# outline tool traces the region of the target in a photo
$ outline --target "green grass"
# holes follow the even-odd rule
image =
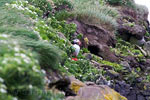
[[[60,60],[59,54],[57,54],[58,52],[57,53],[58,48],[56,48],[48,43],[42,41],[38,41],[40,40],[37,34],[34,33],[33,28],[35,27],[35,23],[33,21],[29,16],[24,14],[16,9],[8,8],[3,6],[1,7],[0,8],[0,33],[3,34],[7,34],[11,36],[11,38],[15,39],[16,40],[20,43],[23,48],[27,49],[31,49],[33,51],[31,52],[36,52],[38,56],[38,59],[42,68],[46,69],[47,68],[53,69],[57,69],[58,64]]]
[[[61,51],[57,48],[52,45],[51,45],[47,42],[39,41],[27,40],[23,40],[25,41],[21,41],[21,45],[25,46],[24,47],[24,48],[29,49],[33,50],[32,51],[37,53],[38,54],[38,58],[40,65],[43,69],[53,69],[57,70],[59,65],[58,65],[60,61],[60,57]]]
[[[77,15],[77,18],[83,21],[85,21],[89,23],[99,25],[103,25],[101,26],[106,25],[108,27],[116,28],[117,24],[116,19],[118,16],[118,11],[114,8],[104,5],[100,5],[99,1],[97,0],[74,0],[72,1],[71,1],[74,8],[73,13],[76,17]]]
[[[37,40],[39,39],[37,35],[35,34],[31,28],[33,27],[33,23],[29,16],[27,16],[18,11],[17,10],[4,7],[0,7],[0,16],[1,14],[0,19],[0,33],[3,33],[15,36],[27,37]]]
[[[3,6],[7,3],[11,3],[12,1],[16,1],[14,0],[0,0],[0,7]]]

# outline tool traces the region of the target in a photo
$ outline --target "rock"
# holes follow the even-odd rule
[[[114,38],[115,37],[114,33],[111,32],[113,31],[109,31],[104,28],[100,26],[97,26],[92,24],[86,23],[82,21],[79,21],[75,19],[71,19],[69,20],[68,21],[68,22],[72,22],[76,24],[77,26],[77,33],[82,33],[84,37],[86,37],[88,40],[88,45],[87,43],[88,50],[92,53],[101,57],[105,59],[103,60],[107,60],[113,62],[118,62],[119,59],[116,57],[115,53],[111,52],[109,45],[110,46],[115,47],[116,41]]]
[[[149,41],[145,43],[143,49],[144,47],[144,49],[147,53],[147,54],[150,58],[150,41]]]
[[[71,90],[69,86],[70,86],[71,82],[69,77],[65,76],[64,77],[57,79],[59,80],[51,81],[48,85],[48,89],[50,89],[54,87],[59,90],[65,92],[65,96],[75,96],[76,94]]]
[[[148,23],[147,20],[148,16],[148,12],[142,12],[145,14],[138,13],[133,9],[126,7],[125,8],[121,9],[123,8],[119,9],[119,11],[121,15],[120,18],[119,16],[117,21],[119,25],[118,26],[117,30],[120,35],[124,40],[129,41],[131,37],[133,37],[137,40],[142,40],[137,42],[141,42],[143,41],[142,38],[143,40],[144,34],[145,36],[146,31],[145,27],[148,27]],[[142,24],[145,23],[144,25]]]
[[[85,84],[81,82],[73,77],[71,77],[70,80],[71,80],[71,84],[70,86],[73,91],[78,95],[73,97],[68,97],[64,100],[127,100],[126,98],[122,96],[118,93],[112,89],[107,86],[103,85],[99,86],[93,83],[89,82],[87,83],[88,85]]]
[[[112,89],[107,86],[86,86],[81,88],[80,89],[78,92],[77,96],[73,97],[75,98],[70,98],[70,97],[65,100],[127,100],[126,98],[122,96],[118,93]]]
[[[130,43],[139,45],[143,45],[146,41],[145,41],[144,37],[140,40],[139,40],[136,38],[132,36],[131,35],[129,42],[130,40]]]
[[[132,67],[130,68],[135,67],[136,68],[140,66],[140,65],[137,61],[135,57],[131,56],[128,56],[124,59],[130,63],[128,64]]]
[[[84,55],[87,60],[91,60],[93,58],[91,53],[85,53],[84,52],[83,57]]]
[[[96,84],[93,82],[86,82],[85,84],[88,86],[92,85],[92,86]]]
[[[134,25],[133,27],[127,26],[129,25],[121,24],[123,25],[119,25],[118,29],[118,33],[119,32],[121,37],[125,40],[127,41],[131,41],[131,39],[133,43],[135,41],[136,43],[139,39],[139,41],[142,40],[146,32],[146,30],[144,29],[145,28],[139,25]]]
[[[142,49],[143,48],[137,45],[135,46],[141,51],[144,56],[147,56],[147,52]]]
[[[120,64],[125,67],[128,67],[129,69],[130,66],[128,62],[126,61],[121,61],[121,63]]]
[[[58,31],[58,35],[61,39],[62,38],[66,40],[66,38],[63,33],[59,32]]]
[[[138,95],[137,98],[137,100],[145,100],[145,97],[142,95]]]
[[[115,78],[119,77],[119,73],[118,73],[113,70],[107,70],[106,76],[107,75],[111,77],[109,78]]]
[[[121,61],[121,63],[120,63],[124,68],[130,72],[132,70],[131,67],[127,61]]]
[[[129,95],[127,96],[128,100],[137,100],[136,97],[137,96],[135,91],[131,91]]]
[[[95,66],[93,67],[100,68],[101,68],[102,64],[99,63],[93,60],[91,60],[91,63]]]
[[[106,78],[101,75],[98,76],[100,77],[96,80],[96,84],[99,85],[108,85],[108,81],[105,79]]]
[[[77,95],[77,93],[81,87],[83,87],[87,85],[82,82],[78,80],[74,77],[72,77],[74,76],[70,77],[71,82],[70,86],[71,90],[73,90]]]

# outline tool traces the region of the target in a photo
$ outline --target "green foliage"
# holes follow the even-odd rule
[[[45,71],[40,68],[38,61],[43,61],[42,63],[46,62],[45,66],[52,62],[53,62],[53,66],[49,66],[51,67],[56,66],[55,61],[55,59],[58,64],[57,58],[56,60],[55,57],[59,58],[58,55],[53,56],[56,54],[57,50],[46,42],[40,41],[36,41],[40,39],[41,39],[38,33],[33,30],[34,28],[35,23],[39,20],[38,17],[38,11],[42,12],[37,8],[38,10],[33,6],[29,5],[27,2],[21,1],[16,1],[11,4],[6,4],[8,8],[4,7],[0,7],[0,15],[1,13],[0,20],[0,53],[0,78],[1,76],[0,83],[0,99],[3,100],[23,100],[21,99],[30,100],[62,100],[63,96],[59,94],[56,94],[51,91],[47,91],[45,88]],[[23,47],[25,47],[26,45],[26,49],[22,48]]]
[[[99,0],[100,5],[105,5],[106,4],[105,0]]]
[[[139,58],[145,57],[144,56],[141,52],[141,51],[135,48],[137,47],[133,44],[130,44],[130,43],[118,38],[117,41],[118,41],[116,45],[116,48],[112,48],[112,51],[116,52],[116,54],[124,56],[129,56],[129,55]]]
[[[74,16],[72,13],[65,10],[61,10],[63,11],[59,11],[55,13],[55,18],[59,21],[67,20],[69,18]]]
[[[129,22],[124,24],[122,24],[126,26],[133,27],[135,26],[135,22]]]
[[[108,2],[110,4],[115,5],[122,4],[124,2],[121,0],[106,0],[106,2]]]
[[[9,93],[14,96],[16,96],[19,98],[25,99],[36,98],[31,96],[33,95],[18,94],[21,92],[23,92],[23,91],[28,93],[32,88],[33,87],[39,88],[40,89],[44,88],[44,75],[40,69],[39,65],[37,60],[35,60],[34,56],[30,51],[26,51],[20,48],[17,42],[18,41],[10,41],[10,40],[8,37],[7,39],[8,36],[4,34],[1,35],[1,39],[0,50],[1,48],[0,57],[1,55],[0,62],[0,78],[1,76],[4,80],[5,84],[7,88],[8,93]],[[17,94],[15,94],[15,91],[19,93]],[[9,39],[9,43],[8,40],[8,39]]]
[[[5,6],[6,3],[11,3],[12,1],[16,1],[14,0],[0,0],[0,7]]]
[[[135,8],[135,4],[133,0],[104,0],[111,5],[120,5],[129,7],[134,8]]]
[[[93,56],[93,60],[94,60],[102,64],[110,66],[115,70],[113,71],[120,72],[122,69],[123,71],[123,66],[119,64],[110,62],[108,61],[103,60],[98,57],[94,55]]]
[[[69,58],[65,63],[64,67],[67,71],[69,73],[75,75],[76,78],[81,80],[82,81],[96,81],[98,77],[101,73],[102,72],[90,64],[90,61],[82,59],[77,60],[79,61],[74,61]]]
[[[47,22],[47,24],[53,28],[58,30],[59,32],[63,33],[68,40],[72,39],[71,38],[71,36],[75,31],[76,33],[76,28],[77,28],[76,24],[71,23],[69,24],[68,24],[64,21],[58,21],[53,17],[51,18],[49,18]]]
[[[125,76],[126,81],[131,84],[135,84],[137,80],[137,78],[139,78],[140,77],[138,73],[132,70],[130,74],[129,72],[129,74]]]
[[[15,1],[10,4],[7,3],[6,6],[8,6],[8,9],[10,7],[18,10],[23,12],[25,15],[29,15],[32,19],[35,19],[39,16],[37,15],[41,16],[42,14],[42,10],[38,9],[40,8],[34,8],[36,7],[27,3],[29,2],[21,0],[20,1],[18,0],[16,1]]]
[[[38,59],[41,67],[45,69],[58,69],[58,65],[60,61],[60,57],[61,51],[54,47],[54,46],[49,44],[48,42],[36,41],[26,40],[28,41],[24,40],[26,41],[22,41],[22,45],[24,45],[29,49],[30,49],[34,52],[38,53]]]
[[[51,6],[50,2],[47,1],[49,0],[27,0],[30,4],[35,6],[36,7],[41,9],[39,10],[42,10],[44,12],[51,11],[52,10],[52,6]]]
[[[0,76],[0,100],[14,100],[16,98],[12,96],[7,94],[7,88],[5,84],[4,83],[4,78],[3,80]]]
[[[64,6],[70,8],[71,10],[72,6],[72,4],[68,1],[70,0],[53,0],[54,3],[56,7],[56,9],[60,6]],[[63,10],[62,8],[61,10]]]

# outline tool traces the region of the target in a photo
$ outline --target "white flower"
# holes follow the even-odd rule
[[[26,55],[25,54],[21,54],[20,55],[22,58],[26,58]]]
[[[65,67],[66,70],[69,70],[67,69],[69,68]]]
[[[33,14],[38,14],[35,12],[33,12]]]
[[[82,77],[82,75],[78,75],[81,77]]]
[[[30,84],[29,87],[31,89],[34,87]]]
[[[7,64],[7,61],[9,60],[5,59],[2,61],[2,64]]]
[[[30,9],[26,7],[23,9],[28,10]]]
[[[40,70],[37,69],[37,66],[33,66],[32,70],[33,68],[33,72],[34,71],[38,73],[40,73]]]
[[[0,82],[3,83],[4,81],[0,76]]]
[[[42,73],[45,74],[46,74],[46,71],[45,70],[41,70]]]
[[[1,87],[1,88],[6,89],[6,86],[2,84]]]
[[[24,7],[23,9],[20,5],[18,8],[20,10],[24,10]]]
[[[19,7],[15,4],[12,4],[12,8],[17,8]]]
[[[13,49],[17,52],[19,52],[19,48],[17,47],[16,47]]]
[[[14,100],[18,100],[15,96],[13,99]]]
[[[0,42],[6,44],[7,42],[8,41],[0,40]]]
[[[17,58],[14,58],[14,62],[15,61],[19,64],[21,64],[21,60]]]
[[[9,6],[9,4],[7,3],[4,5]]]
[[[28,3],[28,1],[23,1],[26,3]]]
[[[13,44],[17,45],[17,41],[13,41]]]
[[[17,68],[19,72],[20,71],[23,69],[19,67]]]
[[[33,13],[31,10],[28,10],[28,12]]]
[[[20,56],[20,54],[19,53],[15,53],[15,56]]]
[[[30,63],[30,60],[28,59],[24,59],[24,62],[28,64]]]
[[[8,38],[8,35],[4,34],[0,35],[3,37]]]
[[[1,88],[0,91],[2,93],[7,93],[7,91],[5,89]]]

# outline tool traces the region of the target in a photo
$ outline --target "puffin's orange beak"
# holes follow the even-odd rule
[[[80,40],[78,43],[79,47],[81,44]]]

